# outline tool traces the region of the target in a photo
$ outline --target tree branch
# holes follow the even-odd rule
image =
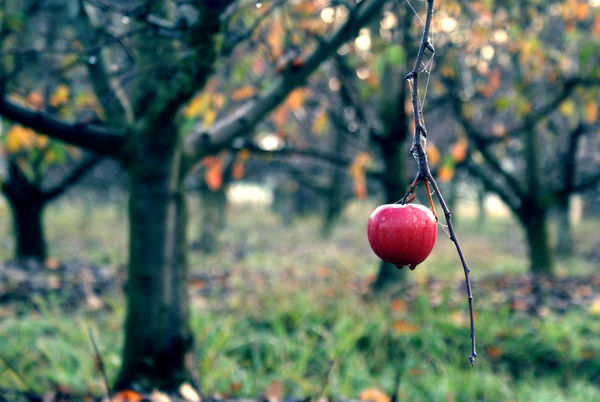
[[[254,99],[242,106],[233,114],[218,121],[208,130],[191,136],[186,143],[186,154],[189,161],[193,162],[208,154],[213,153],[225,147],[236,137],[249,134],[257,123],[268,113],[281,103],[292,90],[303,84],[311,73],[316,70],[322,61],[334,52],[345,42],[356,35],[359,29],[380,12],[387,0],[363,0],[350,13],[346,22],[335,32],[320,42],[314,51],[306,56],[304,65],[291,69],[285,70],[274,78],[272,85],[261,93]]]
[[[469,274],[470,272],[455,234],[451,218],[451,214],[434,178],[431,173],[423,144],[427,134],[424,124],[423,117],[420,111],[418,95],[418,87],[419,69],[425,50],[428,50],[433,53],[434,49],[429,41],[429,30],[433,14],[434,0],[427,0],[427,6],[426,17],[421,41],[413,69],[405,78],[412,83],[411,91],[412,105],[415,126],[414,133],[414,139],[411,151],[417,162],[418,167],[418,171],[414,180],[405,195],[401,201],[404,204],[410,194],[414,193],[417,184],[423,181],[427,190],[431,204],[433,210],[433,204],[428,183],[430,183],[444,213],[450,239],[454,244],[463,268],[468,299],[468,303],[470,318],[470,328],[471,350],[469,357],[469,364],[472,366],[476,357],[474,317],[473,308],[473,299],[470,282]],[[409,268],[414,269],[414,267],[409,266]]]
[[[0,92],[0,115],[15,122],[56,139],[62,141],[81,147],[98,154],[114,157],[119,157],[122,152],[125,141],[124,133],[112,130],[105,127],[81,122],[69,123],[55,117],[47,113],[39,111],[35,111],[20,105],[9,99],[4,93]]]
[[[122,89],[113,85],[107,71],[107,64],[100,46],[97,33],[99,29],[94,23],[92,19],[91,10],[86,10],[83,0],[80,0],[79,9],[79,13],[74,23],[80,30],[80,36],[86,37],[93,42],[97,49],[92,55],[97,59],[93,63],[88,61],[86,64],[88,74],[96,95],[104,111],[108,121],[121,125],[133,122],[133,112],[129,100]]]
[[[91,156],[77,166],[55,186],[53,188],[43,192],[42,197],[47,201],[49,201],[56,198],[62,194],[72,185],[76,183],[99,162],[102,160],[102,157],[96,156]]]
[[[515,199],[511,196],[507,190],[500,185],[495,182],[489,175],[484,173],[479,165],[477,164],[469,157],[466,162],[465,165],[469,173],[479,179],[487,190],[497,194],[509,207],[513,212],[517,213],[520,207],[520,204],[515,202]],[[517,197],[517,199],[521,199]]]

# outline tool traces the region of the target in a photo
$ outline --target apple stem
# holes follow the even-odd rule
[[[432,211],[435,218],[436,222],[438,222],[438,217],[435,211],[434,203],[432,198],[431,191],[429,186],[429,182],[426,178],[424,181],[427,192],[427,193]]]
[[[451,219],[451,214],[444,199],[430,170],[423,144],[427,136],[422,113],[419,108],[418,87],[419,69],[425,50],[434,53],[434,49],[429,40],[429,33],[433,12],[434,0],[427,0],[427,10],[423,33],[413,69],[404,79],[412,81],[411,92],[415,127],[413,144],[410,150],[418,165],[418,171],[415,178],[409,187],[405,195],[401,200],[402,205],[414,193],[417,185],[423,181],[427,190],[432,210],[437,221],[429,184],[430,183],[444,213],[450,239],[454,244],[464,271],[470,318],[470,328],[471,350],[468,363],[473,366],[476,356],[476,348],[473,305],[473,299],[470,282],[468,267],[458,241],[456,237]]]

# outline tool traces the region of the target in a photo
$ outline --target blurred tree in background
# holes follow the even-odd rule
[[[185,130],[180,112],[206,84],[220,60],[234,57],[237,44],[250,37],[273,12],[278,19],[278,1],[257,10],[254,2],[215,1],[171,2],[53,1],[31,1],[18,3],[3,4],[1,35],[2,51],[7,54],[2,65],[2,97],[0,101],[0,115],[39,132],[98,154],[117,158],[128,171],[130,179],[129,217],[130,235],[126,325],[122,365],[116,388],[172,389],[191,378],[192,335],[189,328],[189,302],[187,294],[186,241],[186,218],[183,180],[191,166],[204,157],[225,148],[237,137],[249,135],[255,125],[296,87],[302,84],[321,62],[347,40],[355,36],[359,28],[380,12],[385,0],[366,0],[357,5],[348,4],[346,22],[324,36],[312,35],[287,44],[283,29],[270,35],[280,51],[270,59],[272,67],[261,79],[262,85],[233,92],[230,98],[240,105],[219,119],[204,117],[202,130],[194,130],[184,138]],[[52,55],[43,68],[54,69],[55,82],[70,82],[94,92],[103,112],[101,121],[81,121],[72,116],[59,116],[51,111],[36,111],[21,102],[17,96],[24,80],[32,80],[30,69],[20,69],[13,59],[24,53],[33,65],[42,50]],[[311,27],[310,14],[319,11],[315,2],[293,6],[306,9],[307,30]],[[49,35],[56,35],[47,49],[40,48],[39,42]],[[35,28],[25,22],[35,20]]]
[[[481,180],[487,190],[498,195],[512,211],[524,229],[529,250],[531,272],[549,274],[553,272],[552,246],[548,226],[549,210],[555,206],[561,216],[558,245],[564,252],[572,248],[568,216],[570,195],[595,187],[600,180],[598,154],[598,89],[600,85],[600,12],[586,2],[556,1],[543,3],[526,2],[502,2],[492,5],[480,1],[446,8],[440,18],[441,30],[446,26],[447,35],[440,37],[447,43],[448,63],[441,67],[441,76],[452,100],[452,112],[457,120],[456,129],[469,148],[466,166],[473,177]]]

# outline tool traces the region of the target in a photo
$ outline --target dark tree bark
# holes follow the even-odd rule
[[[136,154],[129,168],[130,184],[129,217],[130,221],[129,274],[127,284],[127,312],[122,366],[115,388],[120,389],[133,388],[174,390],[182,382],[190,380],[192,369],[189,365],[193,342],[189,322],[186,253],[186,215],[180,147],[173,126],[164,126],[151,134],[138,137]]]
[[[93,157],[80,164],[66,176],[54,187],[46,191],[42,190],[38,180],[31,181],[21,170],[15,161],[9,158],[8,165],[8,179],[2,186],[2,191],[10,206],[13,224],[13,230],[16,238],[15,249],[15,255],[16,259],[33,258],[43,262],[47,256],[47,248],[43,222],[43,213],[46,205],[66,191],[69,187],[77,182],[100,159]]]
[[[46,243],[43,228],[43,212],[45,204],[41,198],[33,197],[23,197],[8,195],[12,191],[7,189],[5,193],[10,206],[12,217],[14,232],[16,236],[15,255],[17,259],[33,258],[42,261],[46,258],[47,254]]]
[[[524,204],[518,216],[525,230],[528,247],[530,263],[530,271],[536,274],[545,274],[550,275],[553,271],[553,261],[548,228],[548,211],[547,207],[536,205],[536,202],[529,202]]]

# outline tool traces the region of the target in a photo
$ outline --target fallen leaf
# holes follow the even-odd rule
[[[368,388],[361,391],[359,395],[359,399],[363,401],[378,402],[390,402],[390,397],[383,391],[379,389],[375,388]]]
[[[150,400],[153,402],[171,402],[171,398],[167,395],[157,390],[154,390],[150,396]]]
[[[264,393],[264,399],[270,402],[278,402],[283,400],[284,392],[284,388],[281,382],[274,380],[267,387]]]
[[[406,310],[406,304],[403,300],[397,299],[393,299],[390,303],[390,308],[392,311],[401,312]]]
[[[487,348],[487,353],[490,357],[491,358],[495,360],[499,358],[500,357],[502,353],[501,349],[497,346],[491,346]]]
[[[139,393],[135,391],[131,390],[123,390],[114,395],[112,399],[113,401],[114,402],[139,402],[143,400],[143,396]]]
[[[179,388],[179,394],[186,400],[194,402],[201,402],[201,398],[200,396],[192,386],[188,383],[183,383]]]
[[[396,332],[400,334],[407,334],[405,335],[416,333],[419,329],[419,327],[415,324],[400,320],[393,322],[393,326]]]
[[[49,269],[54,270],[58,269],[60,267],[60,263],[57,258],[53,257],[48,257],[45,261],[45,267]]]

